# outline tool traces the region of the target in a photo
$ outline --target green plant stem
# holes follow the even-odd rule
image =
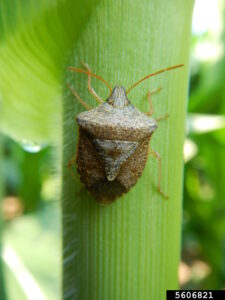
[[[64,104],[63,155],[64,174],[63,179],[63,228],[64,270],[63,295],[64,299],[92,299],[134,300],[141,299],[160,300],[165,299],[166,289],[175,289],[179,286],[177,276],[180,251],[183,163],[183,153],[189,61],[190,32],[193,1],[168,0],[120,1],[101,1],[92,14],[90,19],[76,43],[70,64],[80,68],[80,61],[86,61],[95,73],[99,74],[113,85],[120,84],[127,87],[147,74],[165,67],[181,63],[185,64],[184,68],[165,73],[142,83],[129,94],[132,104],[142,111],[149,110],[146,94],[149,90],[162,86],[163,90],[153,98],[153,103],[156,117],[169,112],[169,119],[160,123],[151,141],[151,147],[160,153],[162,160],[162,188],[169,196],[169,200],[165,200],[155,191],[158,173],[157,163],[154,158],[150,158],[142,176],[136,185],[125,195],[111,205],[103,207],[97,204],[80,183],[78,175],[74,181],[66,166],[69,160],[75,155],[78,136],[74,116],[83,109],[66,88]],[[65,82],[70,82],[81,96],[93,107],[97,105],[86,89],[87,79],[84,74],[76,74],[71,78],[69,71]],[[93,80],[96,90],[104,99],[108,96],[104,85]]]

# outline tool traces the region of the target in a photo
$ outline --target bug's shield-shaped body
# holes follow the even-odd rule
[[[148,147],[151,136],[157,127],[157,122],[153,119],[148,117],[132,106],[127,98],[124,88],[120,87],[115,87],[107,102],[91,110],[78,114],[77,118],[77,122],[79,126],[79,141],[77,155],[77,165],[81,180],[97,201],[104,204],[113,202],[118,197],[122,194],[128,192],[131,187],[135,185],[142,173],[148,157]]]

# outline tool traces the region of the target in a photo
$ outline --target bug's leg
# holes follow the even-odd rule
[[[79,181],[76,175],[73,171],[72,168],[76,161],[76,156],[78,155],[76,155],[71,159],[70,159],[67,165],[67,167],[70,173],[76,182],[80,182]],[[82,185],[77,192],[76,195],[77,196],[79,196],[85,189],[84,185],[83,187]]]
[[[158,122],[159,122],[168,118],[169,117],[169,113],[166,113],[166,114],[156,118],[154,119]]]
[[[93,107],[90,106],[83,100],[81,98],[75,90],[67,83],[67,86],[75,97],[79,102],[85,109],[89,110]]]
[[[72,176],[75,180],[76,182],[77,180],[77,178],[75,174],[72,169],[72,168],[76,161],[76,155],[70,159],[67,165],[67,167]]]
[[[161,91],[162,89],[162,87],[160,87],[153,90],[154,91],[149,91],[147,94],[147,96],[150,108],[150,111],[145,113],[147,116],[151,116],[154,112],[154,111],[152,103],[151,98],[152,95],[157,93]]]
[[[157,189],[160,194],[165,198],[168,199],[168,197],[161,189],[161,158],[159,154],[160,153],[155,152],[153,149],[149,149],[149,155],[153,155],[158,161],[158,182]]]
[[[95,91],[93,87],[92,89],[91,82],[91,75],[88,75],[88,89],[89,91],[93,96],[99,104],[105,103],[104,102],[98,95]],[[88,66],[89,65],[83,62],[81,62],[85,69],[89,72],[91,72],[91,68]]]
[[[150,111],[145,113],[147,116],[151,116],[154,112],[154,111],[151,99],[151,92],[147,92],[149,93],[147,95],[150,108]]]

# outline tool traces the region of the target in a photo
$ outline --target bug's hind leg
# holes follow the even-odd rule
[[[94,88],[92,88],[91,83],[91,75],[88,75],[88,89],[89,91],[93,96],[99,104],[105,103],[104,102],[99,95],[95,92]],[[87,63],[81,62],[85,69],[89,72],[91,72],[91,68],[89,67]]]
[[[161,158],[159,154],[160,153],[155,152],[153,149],[149,149],[149,155],[153,155],[158,161],[158,180],[157,189],[160,194],[166,199],[168,199],[168,197],[161,189]]]
[[[70,85],[71,84],[67,83],[67,87],[69,88],[71,92],[79,102],[85,109],[90,110],[92,107],[85,102],[78,94]]]

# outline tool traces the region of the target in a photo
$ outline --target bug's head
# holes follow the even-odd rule
[[[107,103],[111,105],[116,108],[122,108],[130,104],[130,102],[127,97],[126,93],[126,89],[125,91],[124,87],[114,87],[114,88],[110,96],[107,100]]]

